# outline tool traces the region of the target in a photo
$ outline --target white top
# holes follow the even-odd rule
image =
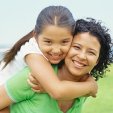
[[[28,41],[30,42],[27,42],[23,45],[22,45],[20,49],[17,53],[14,59],[15,60],[12,60],[2,71],[2,65],[3,67],[4,63],[3,61],[0,65],[0,84],[4,83],[4,82],[12,76],[16,74],[17,72],[21,70],[26,66],[27,66],[27,65],[24,59],[26,55],[27,55],[31,53],[35,53],[40,54],[44,55],[43,54],[40,50],[38,45],[35,39],[36,38],[32,38]]]

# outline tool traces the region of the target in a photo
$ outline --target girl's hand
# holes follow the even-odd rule
[[[28,83],[31,87],[31,89],[35,92],[42,93],[46,92],[45,91],[42,87],[37,79],[30,73],[29,72],[29,76],[27,81]]]
[[[10,109],[11,108],[7,107],[1,110],[0,109],[0,113],[10,113]]]
[[[90,93],[85,96],[88,96],[96,97],[96,96],[98,88],[97,82],[95,81],[94,77],[89,74],[88,74],[84,76],[80,79],[80,82],[87,82],[90,86]]]
[[[90,76],[89,76],[87,80],[85,81],[90,82],[91,88],[91,90],[89,94],[88,95],[93,97],[97,97],[96,96],[98,90],[98,86],[97,82],[96,82],[94,77]]]

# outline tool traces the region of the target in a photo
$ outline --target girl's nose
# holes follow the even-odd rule
[[[61,50],[60,47],[56,46],[54,46],[53,50],[52,48],[52,53],[57,54],[59,54]]]
[[[51,52],[55,54],[56,54],[60,53],[60,49],[56,48],[58,49],[55,49]]]

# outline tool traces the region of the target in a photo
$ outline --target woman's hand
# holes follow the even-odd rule
[[[45,93],[45,91],[42,87],[38,80],[30,73],[27,81],[28,83],[31,87],[34,92],[43,93]]]

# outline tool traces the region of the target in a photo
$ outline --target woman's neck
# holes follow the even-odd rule
[[[63,65],[58,71],[58,78],[59,76],[60,80],[64,80],[75,81],[77,82],[80,81],[80,80],[82,76],[79,76],[73,75],[70,73],[65,65]]]

